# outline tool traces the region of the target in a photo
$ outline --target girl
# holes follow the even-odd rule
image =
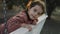
[[[44,8],[42,4],[38,2],[33,2],[32,4],[31,2],[30,9],[29,7],[28,11],[23,10],[23,11],[11,18],[7,21],[7,28],[9,33],[12,32],[20,27],[26,27],[26,25],[28,29],[31,30],[32,29],[30,25],[29,27],[29,24],[36,25],[37,19],[38,17],[44,13]],[[1,24],[0,27],[0,34],[2,34],[4,30],[4,26],[5,28],[4,24]]]

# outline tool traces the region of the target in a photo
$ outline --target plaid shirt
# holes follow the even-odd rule
[[[26,11],[23,11],[18,14],[9,19],[7,22],[8,28],[7,26],[8,30],[9,33],[19,28],[19,26],[20,28],[22,23],[30,24],[34,24],[37,23],[32,20],[28,20],[28,18],[25,12]],[[4,25],[1,24],[0,27],[0,33],[2,34],[2,33],[4,30]]]

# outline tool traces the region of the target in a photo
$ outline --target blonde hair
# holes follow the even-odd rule
[[[39,0],[34,0],[34,2],[39,2],[43,5],[44,9],[44,12],[46,12],[46,5],[43,1]]]

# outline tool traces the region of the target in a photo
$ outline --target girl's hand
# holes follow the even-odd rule
[[[32,27],[30,26],[26,27],[29,29],[30,32],[32,29]]]
[[[38,21],[38,19],[34,19],[36,20],[33,20],[33,23],[35,26]]]
[[[32,29],[32,27],[28,24],[23,23],[23,24],[20,25],[23,27],[29,29],[30,32]]]

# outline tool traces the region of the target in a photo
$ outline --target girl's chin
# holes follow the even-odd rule
[[[31,18],[29,19],[33,19],[35,18]]]
[[[34,17],[30,16],[30,19],[34,19]]]
[[[33,16],[30,16],[30,19],[35,20],[33,19],[37,19]]]
[[[34,20],[37,19],[33,17],[30,19]]]

